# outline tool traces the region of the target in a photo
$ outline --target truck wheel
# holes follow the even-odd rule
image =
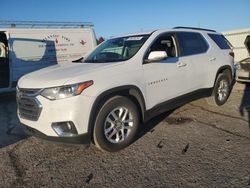
[[[231,85],[229,76],[227,74],[221,73],[223,74],[219,74],[216,80],[214,87],[213,92],[211,96],[207,98],[207,103],[211,105],[220,106],[224,104],[227,100],[230,94],[231,90]]]
[[[139,115],[138,110],[136,106],[132,101],[125,97],[121,96],[116,96],[106,101],[99,111],[95,122],[93,134],[94,140],[95,145],[100,149],[104,151],[114,152],[122,149],[131,144],[135,138],[139,125]]]

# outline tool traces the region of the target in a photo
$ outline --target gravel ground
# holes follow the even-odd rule
[[[126,149],[116,153],[103,153],[91,145],[88,149],[78,146],[64,146],[47,142],[33,137],[28,137],[23,133],[16,116],[15,95],[0,96],[0,187],[250,187],[250,87],[237,83],[227,104],[221,107],[209,107],[203,99],[185,105],[172,112],[163,114],[153,119],[145,125],[135,142]]]

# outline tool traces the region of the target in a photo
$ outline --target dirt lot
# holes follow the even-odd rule
[[[86,149],[82,147],[68,147],[50,143],[31,137],[26,137],[19,124],[16,114],[15,95],[0,96],[0,187],[250,187],[250,87],[237,83],[227,104],[222,107],[209,107],[204,100],[199,100],[181,107],[173,112],[163,114],[148,122],[135,143],[123,151],[113,154],[100,152],[93,145]]]

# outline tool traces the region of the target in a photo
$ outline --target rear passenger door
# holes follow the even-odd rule
[[[211,58],[207,52],[209,50],[209,46],[208,43],[204,37],[200,33],[196,32],[177,32],[176,35],[178,44],[180,51],[180,59],[185,60],[186,64],[186,69],[188,78],[187,81],[189,81],[184,83],[188,85],[187,86],[189,91],[190,92],[203,88],[205,88],[207,84],[207,80],[210,78],[209,73],[209,63]]]

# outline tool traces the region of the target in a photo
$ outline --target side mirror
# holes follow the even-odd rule
[[[150,52],[150,53],[148,57],[148,59],[146,59],[147,64],[148,63],[162,60],[167,58],[168,56],[166,52],[164,51],[154,51]]]

